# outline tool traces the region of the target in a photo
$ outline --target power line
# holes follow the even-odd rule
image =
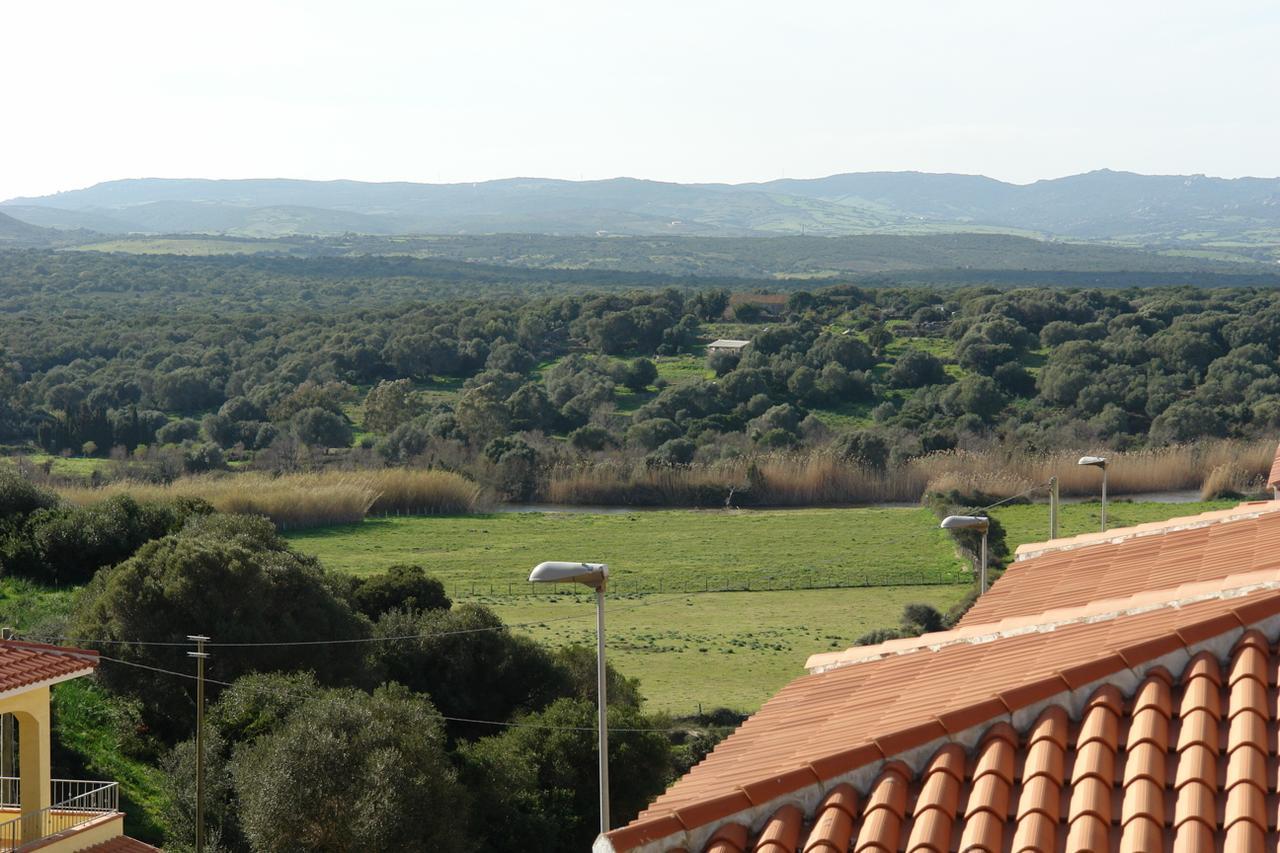
[[[458,630],[379,637],[347,638],[268,642],[207,642],[205,647],[232,648],[301,647],[325,645],[340,645],[418,640],[540,626],[548,623],[595,617],[593,611],[525,622]],[[150,647],[188,648],[191,642],[130,640],[124,639],[92,639],[64,636],[33,636],[29,638],[42,642],[62,642],[89,645],[126,645]],[[675,598],[704,593],[703,591],[694,591],[653,595],[649,600],[627,606],[613,608],[611,612],[626,612]]]
[[[506,624],[453,631],[431,632],[396,636],[268,642],[207,642],[206,647],[233,648],[262,647],[286,647],[404,641],[470,634],[534,626],[550,622],[586,618],[594,614],[586,613],[521,623]],[[190,647],[190,642],[107,639],[91,639],[63,636],[33,637],[42,642],[56,641],[92,645],[125,645],[159,647]]]
[[[514,721],[499,721],[451,716],[440,714],[441,719],[452,722],[502,727],[591,732],[597,731],[595,727],[555,725]],[[99,654],[99,659],[113,663],[189,680],[196,680],[197,676],[187,673],[111,657]],[[263,693],[272,693],[276,695],[306,701],[340,702],[342,700],[321,696],[310,696],[299,693],[254,685],[249,687]],[[665,728],[611,727],[609,731],[645,733],[669,733],[682,730],[674,727]],[[233,687],[234,683],[206,677],[205,682],[225,687]]]
[[[970,511],[979,512],[987,511],[989,510],[1030,494],[1040,489],[1050,486],[1051,482],[1046,482],[1034,485],[1019,493],[1008,497],[986,506],[982,507],[970,507]]]

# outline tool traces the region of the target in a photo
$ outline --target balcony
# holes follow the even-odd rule
[[[21,810],[19,778],[0,776],[0,851],[21,851],[38,849],[50,853],[79,850],[120,834],[122,817],[118,807],[118,783],[102,781],[51,780],[51,806],[27,812]]]

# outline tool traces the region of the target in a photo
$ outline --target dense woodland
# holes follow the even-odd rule
[[[817,451],[874,470],[949,448],[1135,447],[1274,434],[1280,424],[1280,290],[1209,288],[1064,289],[780,283],[787,300],[776,312],[745,294],[759,283],[495,267],[406,258],[184,258],[26,251],[0,254],[0,442],[10,455],[98,456],[116,476],[164,481],[186,473],[247,467],[274,473],[327,466],[429,465],[463,471],[506,499],[530,498],[552,467],[613,463],[677,469],[770,451]],[[83,730],[143,778],[158,769],[154,804],[127,804],[135,832],[181,851],[194,833],[190,683],[150,669],[179,666],[184,650],[130,642],[184,637],[196,623],[221,641],[266,644],[216,650],[209,730],[210,850],[285,850],[300,836],[322,849],[584,849],[594,835],[592,652],[549,651],[511,632],[480,604],[452,605],[437,581],[410,565],[365,580],[339,575],[288,547],[265,519],[219,514],[198,498],[147,504],[122,495],[78,508],[0,468],[0,571],[9,583],[84,587],[51,613],[21,613],[25,636],[90,645],[123,662],[104,666],[98,684],[63,686],[55,704],[63,773],[76,776],[92,764],[74,733]],[[615,672],[610,687],[611,749],[630,771],[614,783],[616,818],[626,819],[713,745],[721,718],[679,722],[645,713],[637,685]],[[706,354],[705,343],[721,336],[749,340],[741,355]],[[942,616],[911,607],[899,633],[917,633]],[[11,619],[22,599],[1,601]]]
[[[321,461],[366,465],[427,463],[466,471],[511,498],[528,497],[549,465],[619,458],[677,467],[765,450],[825,448],[870,468],[941,450],[991,444],[1030,451],[1079,445],[1119,448],[1268,434],[1280,428],[1280,293],[1267,289],[1148,288],[1121,290],[827,286],[792,290],[777,317],[731,293],[724,282],[638,285],[638,274],[507,270],[411,259],[206,259],[16,252],[0,254],[0,442],[14,451],[113,457],[130,477],[164,478],[241,463],[281,471]],[[703,356],[705,342],[722,334],[751,340],[743,354]]]

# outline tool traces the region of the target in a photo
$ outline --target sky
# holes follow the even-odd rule
[[[1280,3],[1113,0],[822,2],[541,0],[537,2],[338,2],[204,2],[72,2],[6,4],[0,36],[0,198],[45,194],[127,177],[292,178],[463,182],[518,176],[594,179],[627,176],[673,181],[741,182],[883,169],[975,173],[1021,183],[1102,168],[1169,174],[1280,176],[1280,61]]]

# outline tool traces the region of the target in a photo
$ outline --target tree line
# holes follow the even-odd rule
[[[657,286],[603,290],[595,279],[560,280],[550,292],[512,295],[503,289],[554,272],[464,268],[442,300],[414,259],[378,259],[344,268],[344,259],[177,259],[18,252],[0,254],[0,308],[7,318],[0,346],[0,442],[11,448],[116,458],[128,476],[170,477],[241,462],[279,471],[321,456],[370,465],[425,463],[465,470],[509,497],[529,497],[550,465],[624,457],[654,465],[686,465],[764,450],[827,448],[862,465],[880,467],[934,451],[989,444],[1030,451],[1084,444],[1122,449],[1216,437],[1256,437],[1280,428],[1280,295],[1269,289],[1132,288],[1127,290],[827,286],[792,290],[782,313],[769,317],[747,303],[730,311],[727,288]],[[743,352],[702,358],[702,344],[723,330],[750,340]]]

